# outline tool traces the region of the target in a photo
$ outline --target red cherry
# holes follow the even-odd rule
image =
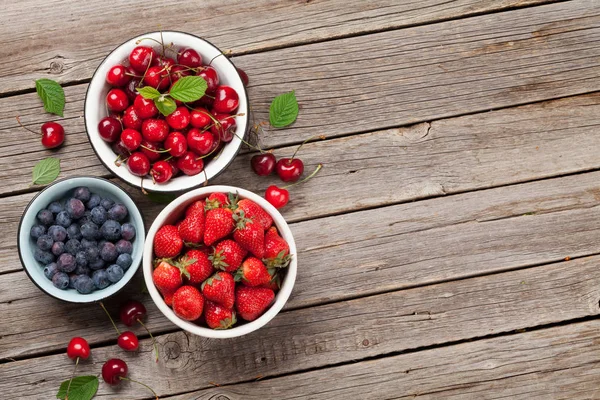
[[[188,76],[190,75],[190,71],[187,67],[180,65],[174,65],[170,70],[170,74],[171,82],[174,83],[183,77]]]
[[[278,160],[276,164],[276,171],[281,180],[285,182],[294,182],[298,180],[302,174],[304,170],[304,164],[300,159],[296,158],[292,159],[290,158],[283,158]]]
[[[265,195],[265,199],[270,203],[277,209],[284,207],[289,201],[289,193],[287,189],[277,187],[276,185],[270,185],[266,190]]]
[[[163,67],[157,66],[153,66],[148,69],[144,78],[144,83],[149,86],[161,91],[165,90],[170,84],[169,77],[169,73]]]
[[[134,129],[140,131],[142,124],[142,120],[139,116],[134,106],[129,106],[124,112],[122,119],[123,124],[125,128]]]
[[[172,158],[172,157],[167,160],[164,161],[166,161],[171,165],[173,173],[172,176],[175,177],[178,175],[179,175],[180,171],[178,167],[177,166],[178,159],[176,158]]]
[[[201,66],[202,62],[201,56],[193,49],[187,48],[178,53],[178,64],[191,68],[195,68]]]
[[[74,359],[79,358],[84,359],[84,360],[88,358],[90,354],[90,348],[88,342],[84,339],[80,337],[75,337],[70,340],[67,349],[67,354],[70,359]]]
[[[144,140],[142,140],[140,147],[140,151],[147,156],[150,161],[153,162],[161,158],[161,153],[159,153],[160,149],[160,145],[157,143]]]
[[[113,151],[123,159],[129,157],[131,153],[126,149],[121,141],[116,141],[111,144],[111,147]]]
[[[125,331],[120,334],[118,338],[118,346],[123,349],[127,351],[134,351],[138,349],[139,345],[139,341],[137,337],[133,332],[129,331]]]
[[[133,326],[133,324],[139,320],[142,320],[146,317],[147,313],[146,307],[140,302],[135,300],[130,300],[122,305],[120,309],[120,320],[127,326]]]
[[[203,160],[199,158],[195,153],[191,151],[187,151],[182,157],[177,158],[177,168],[187,175],[191,176],[196,175],[202,171],[204,166]]]
[[[175,64],[176,63],[174,59],[172,58],[159,55],[156,62],[157,66],[161,67],[167,70],[167,71],[171,69]]]
[[[126,85],[131,81],[132,77],[127,74],[127,68],[124,66],[119,64],[112,67],[108,72],[106,78],[107,83],[112,86],[117,87],[122,87]]]
[[[121,142],[126,149],[131,152],[136,150],[141,145],[142,139],[142,135],[137,131],[133,129],[126,129],[122,131],[120,138],[121,138]]]
[[[265,153],[261,154],[257,154],[251,158],[251,166],[253,170],[257,175],[261,176],[265,176],[270,175],[273,171],[275,167],[276,161],[276,157],[271,153]]]
[[[212,108],[212,106],[214,102],[214,97],[209,95],[204,95],[204,96],[200,98],[200,99],[193,103],[194,107],[198,107],[208,109]]]
[[[118,119],[111,117],[105,117],[99,122],[98,127],[99,134],[102,139],[110,143],[114,142],[119,138],[122,131],[122,126]]]
[[[119,89],[113,89],[108,92],[106,99],[107,106],[110,111],[119,112],[124,111],[129,105],[129,99],[127,95],[123,90]]]
[[[213,134],[207,131],[201,131],[197,128],[193,128],[188,131],[187,136],[187,143],[190,149],[202,156],[203,156],[209,153],[213,147],[214,139]]]
[[[133,105],[137,113],[140,118],[145,119],[152,118],[158,114],[158,110],[153,100],[146,99],[140,95],[136,95]]]
[[[203,128],[209,125],[213,121],[210,117],[210,113],[205,109],[200,107],[191,111],[190,116],[190,123],[193,127],[198,128]]]
[[[238,107],[239,103],[239,97],[237,93],[234,89],[229,86],[221,85],[216,88],[215,95],[215,99],[213,105],[213,112],[220,113],[231,113],[235,111]]]
[[[153,48],[145,46],[138,46],[133,49],[129,56],[129,62],[131,67],[136,71],[140,73],[144,73],[152,61],[156,59],[156,53]]]
[[[169,126],[165,120],[155,119],[148,119],[143,121],[142,128],[142,134],[144,138],[149,141],[160,142],[164,141],[169,133]]]
[[[219,84],[219,77],[217,72],[212,66],[207,66],[197,74],[205,79],[207,83],[207,88],[205,92],[210,93],[214,92]]]
[[[169,161],[161,160],[154,163],[150,172],[151,175],[156,183],[163,183],[169,181],[173,176],[173,168]]]
[[[236,127],[235,117],[231,116],[227,114],[215,114],[214,116],[219,122],[219,124],[215,124],[211,127],[211,131],[215,137],[219,137],[219,140],[226,143],[230,142],[233,138]]]
[[[65,136],[64,129],[59,123],[53,122],[46,122],[41,127],[41,131],[42,135],[41,142],[45,148],[50,149],[58,147],[64,142]]]
[[[188,148],[186,137],[180,132],[171,132],[165,140],[164,145],[165,149],[168,149],[170,154],[175,157],[179,157],[183,155],[187,150],[187,146]]]
[[[148,174],[150,170],[150,162],[147,156],[140,152],[136,152],[131,154],[131,155],[127,160],[127,166],[129,170],[133,175],[140,176],[144,176]]]
[[[133,102],[138,95],[137,90],[135,90],[139,87],[141,80],[138,78],[133,78],[123,89],[127,95],[131,103],[132,102]]]
[[[116,385],[120,383],[121,379],[126,377],[128,371],[127,364],[123,360],[119,359],[110,359],[105,362],[102,368],[102,374],[103,380],[107,383],[111,385]]]
[[[236,68],[237,71],[241,79],[244,86],[248,86],[249,82],[249,80],[248,76],[245,71],[240,68]]]
[[[181,106],[177,107],[175,111],[166,117],[166,121],[171,128],[179,130],[184,129],[189,125],[190,121],[190,114],[186,106]]]

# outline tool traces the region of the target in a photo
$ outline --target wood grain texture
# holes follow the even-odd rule
[[[138,0],[122,3],[85,2],[77,4],[56,0],[46,1],[42,7],[34,0],[3,4],[3,20],[0,43],[10,61],[0,66],[0,93],[33,88],[32,80],[44,77],[66,82],[89,79],[100,62],[114,47],[131,37],[163,27],[193,33],[212,41],[223,50],[231,50],[236,54],[335,38],[380,30],[390,29],[518,7],[545,3],[551,0],[460,0],[449,2],[441,0],[407,1],[381,0],[368,2],[339,0],[320,1],[290,0],[281,1],[261,0],[250,3],[238,0],[224,3],[215,0],[196,2],[171,1],[168,8],[159,0]],[[97,35],[98,31],[90,26],[101,27],[102,35]]]
[[[421,347],[467,339],[599,314],[600,288],[596,283],[600,277],[600,256],[419,288],[282,313],[259,331],[232,340],[211,340],[179,332],[158,336],[161,358],[158,364],[151,362],[151,348],[149,340],[142,340],[140,354],[125,354],[114,346],[93,348],[93,359],[81,365],[80,373],[96,373],[104,360],[116,354],[128,361],[132,378],[152,383],[153,388],[161,395],[210,387],[210,383],[227,384],[263,377],[358,360]],[[6,363],[0,367],[0,391],[10,390],[16,398],[26,395],[36,398],[47,396],[69,375],[71,362],[63,353],[49,356]],[[479,369],[481,360],[469,358],[459,361],[446,372],[453,373],[464,368]],[[143,398],[147,396],[137,385],[122,387],[118,397]],[[115,394],[103,384],[97,397],[104,398]],[[377,371],[366,362],[362,367],[367,371]],[[527,372],[522,366],[514,364],[514,371]],[[407,364],[404,369],[420,369],[419,365]],[[522,349],[536,348],[529,340]],[[504,355],[512,361],[515,353]],[[567,344],[577,348],[577,341]]]
[[[283,377],[219,388],[213,388],[168,398],[174,400],[261,400],[266,398],[314,400],[318,399],[341,400],[352,398],[375,400],[385,399],[422,400],[498,400],[502,399],[525,400],[597,400],[600,396],[600,390],[597,383],[600,376],[599,324],[598,320],[560,327],[434,349]]]
[[[299,252],[298,278],[291,298],[286,306],[287,310],[448,280],[561,260],[568,256],[583,256],[600,253],[598,241],[600,189],[600,171],[577,176],[561,178],[434,199],[291,224]],[[0,275],[0,310],[6,327],[0,341],[0,357],[21,357],[62,348],[65,335],[81,334],[93,342],[104,342],[115,338],[98,306],[93,305],[85,307],[68,305],[51,300],[38,290],[22,271]],[[161,317],[147,296],[145,302],[152,315],[150,324],[155,334],[174,327],[165,319]],[[124,296],[140,296],[140,285],[132,282]],[[575,272],[581,273],[577,263],[565,264]],[[116,310],[118,300],[109,302]],[[9,250],[0,257],[12,256]],[[46,336],[44,341],[39,340],[40,335]],[[31,329],[31,320],[37,321]],[[595,283],[590,275],[588,281]]]

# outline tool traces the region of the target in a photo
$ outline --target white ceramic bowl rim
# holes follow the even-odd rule
[[[106,77],[97,75],[103,69],[109,58],[117,51],[131,43],[143,38],[161,34],[155,31],[141,34],[120,44],[111,51],[96,68],[86,91],[84,102],[84,123],[87,136],[93,150],[100,162],[110,171],[128,185],[139,188],[140,184],[134,183],[137,181],[141,182],[143,178],[133,177],[124,165],[115,169],[114,163],[105,161],[97,148],[93,136],[95,127],[88,126],[88,113],[91,114],[88,104],[88,100],[90,96],[90,90],[97,85],[97,80],[101,78],[103,83]],[[235,78],[240,81],[235,91],[243,90],[243,98],[240,94],[240,106],[245,105],[245,116],[241,118],[244,126],[242,130],[238,129],[232,141],[224,145],[234,147],[234,151],[229,155],[229,159],[221,166],[219,170],[206,176],[208,180],[215,178],[225,171],[231,164],[241,149],[242,142],[240,138],[245,138],[250,130],[249,116],[250,108],[247,90],[233,62],[216,46],[212,42],[191,33],[173,30],[162,31],[163,36],[171,34],[186,35],[196,40],[201,41],[222,55],[218,61],[230,64],[235,72]],[[205,180],[197,178],[203,176],[203,172],[194,176],[179,175],[176,179],[186,179],[190,181],[195,178],[200,181],[192,185],[178,184],[173,187],[173,181],[163,184],[153,185],[151,179],[144,177],[144,190],[160,192],[177,192],[197,188],[205,184]],[[240,116],[235,121],[239,122]],[[105,145],[111,146],[105,141]],[[98,143],[103,142],[100,138]],[[205,165],[204,171],[208,170]],[[209,163],[216,161],[212,159]]]
[[[19,258],[24,270],[31,281],[44,293],[56,299],[70,303],[78,303],[83,304],[103,300],[121,291],[136,273],[142,263],[143,247],[146,234],[145,224],[142,216],[134,201],[128,193],[115,183],[105,178],[90,176],[73,176],[54,181],[36,194],[30,201],[23,212],[19,222],[17,233],[17,245]],[[54,294],[46,290],[41,286],[30,272],[28,267],[23,259],[21,239],[24,220],[31,207],[42,194],[52,187],[71,181],[80,179],[91,180],[97,180],[115,186],[122,194],[130,199],[134,206],[134,210],[138,214],[141,225],[142,232],[138,232],[140,227],[136,226],[136,240],[141,240],[142,251],[134,258],[131,266],[126,272],[127,277],[122,278],[119,282],[112,284],[106,288],[101,290],[96,290],[89,295],[85,295],[77,293],[74,295],[79,300],[67,300],[68,295],[61,297]],[[29,231],[26,236],[29,237]],[[85,184],[80,185],[85,187]],[[129,210],[130,215],[132,210]]]
[[[187,331],[200,336],[211,338],[229,338],[241,336],[259,329],[276,316],[286,303],[293,289],[297,273],[297,252],[294,239],[285,219],[271,204],[261,197],[250,191],[236,187],[221,185],[214,185],[194,190],[180,196],[165,207],[157,217],[148,232],[143,254],[143,268],[145,283],[154,302],[163,314],[176,325]],[[257,203],[271,215],[275,225],[290,247],[290,253],[293,257],[279,291],[276,295],[274,301],[264,314],[255,320],[224,330],[215,330],[197,325],[179,318],[165,302],[153,283],[152,276],[153,245],[151,240],[167,218],[181,205],[195,198],[200,198],[213,192],[237,193],[243,198],[247,198]]]

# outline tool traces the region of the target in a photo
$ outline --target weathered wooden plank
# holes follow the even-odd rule
[[[571,319],[599,315],[600,289],[596,283],[600,277],[600,256],[583,259],[390,293],[316,307],[284,312],[261,330],[240,338],[228,340],[210,340],[178,332],[158,337],[162,360],[157,364],[151,361],[149,340],[142,341],[140,355],[125,354],[114,346],[93,348],[93,360],[81,365],[80,373],[96,373],[105,359],[117,355],[127,360],[133,378],[149,381],[161,395],[210,387],[212,382],[227,384],[275,374],[288,373],[428,346],[532,327]],[[4,364],[0,368],[0,391],[10,390],[17,399],[26,394],[32,398],[47,397],[70,372],[71,362],[63,353]],[[464,368],[500,368],[502,362],[489,353],[486,359],[468,357],[453,361],[447,372],[451,374]],[[528,372],[515,358],[519,350],[533,349],[542,358],[549,355],[525,338],[512,352],[504,354],[502,360],[512,363],[513,373]],[[146,394],[135,385],[131,387],[124,386],[118,396],[144,398]],[[578,342],[571,340],[559,346],[562,341],[555,335],[556,346],[578,348]],[[100,389],[99,398],[115,395],[103,384]],[[421,364],[403,364],[403,370],[418,370]],[[110,330],[109,324],[103,318],[105,329]],[[366,368],[375,373],[376,368]]]
[[[173,400],[211,400],[314,399],[344,400],[349,398],[374,399],[473,400],[510,399],[519,400],[541,399],[546,400],[580,399],[596,400],[600,395],[597,382],[600,377],[599,321],[592,321],[516,335],[485,340],[407,354],[261,381],[204,390],[169,398]]]
[[[48,77],[63,82],[76,81],[90,78],[96,67],[109,51],[122,42],[135,35],[163,28],[190,32],[212,41],[224,50],[232,50],[234,54],[292,45],[424,23],[530,5],[547,3],[552,0],[460,0],[449,3],[442,0],[427,0],[416,2],[399,2],[391,0],[363,1],[330,0],[325,2],[288,0],[284,1],[261,0],[250,3],[242,1],[229,1],[225,4],[214,0],[197,3],[176,2],[167,7],[158,0],[134,1],[116,4],[95,1],[73,4],[55,0],[45,2],[43,8],[34,0],[4,4],[0,42],[10,63],[0,66],[0,94],[33,87],[32,81],[41,77]],[[136,16],[135,31],[130,30],[132,14]],[[90,26],[102,26],[102,35],[98,35]],[[61,28],[48,30],[49,26]]]

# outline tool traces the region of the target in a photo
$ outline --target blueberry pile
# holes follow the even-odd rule
[[[33,257],[44,266],[44,275],[58,288],[64,290],[68,288],[76,289],[80,294],[88,294],[97,289],[102,289],[121,280],[125,272],[132,264],[133,240],[136,234],[135,226],[128,222],[128,209],[122,204],[116,203],[112,200],[91,192],[88,187],[78,187],[65,202],[54,201],[37,213],[37,224],[31,227],[30,234],[37,244]]]

